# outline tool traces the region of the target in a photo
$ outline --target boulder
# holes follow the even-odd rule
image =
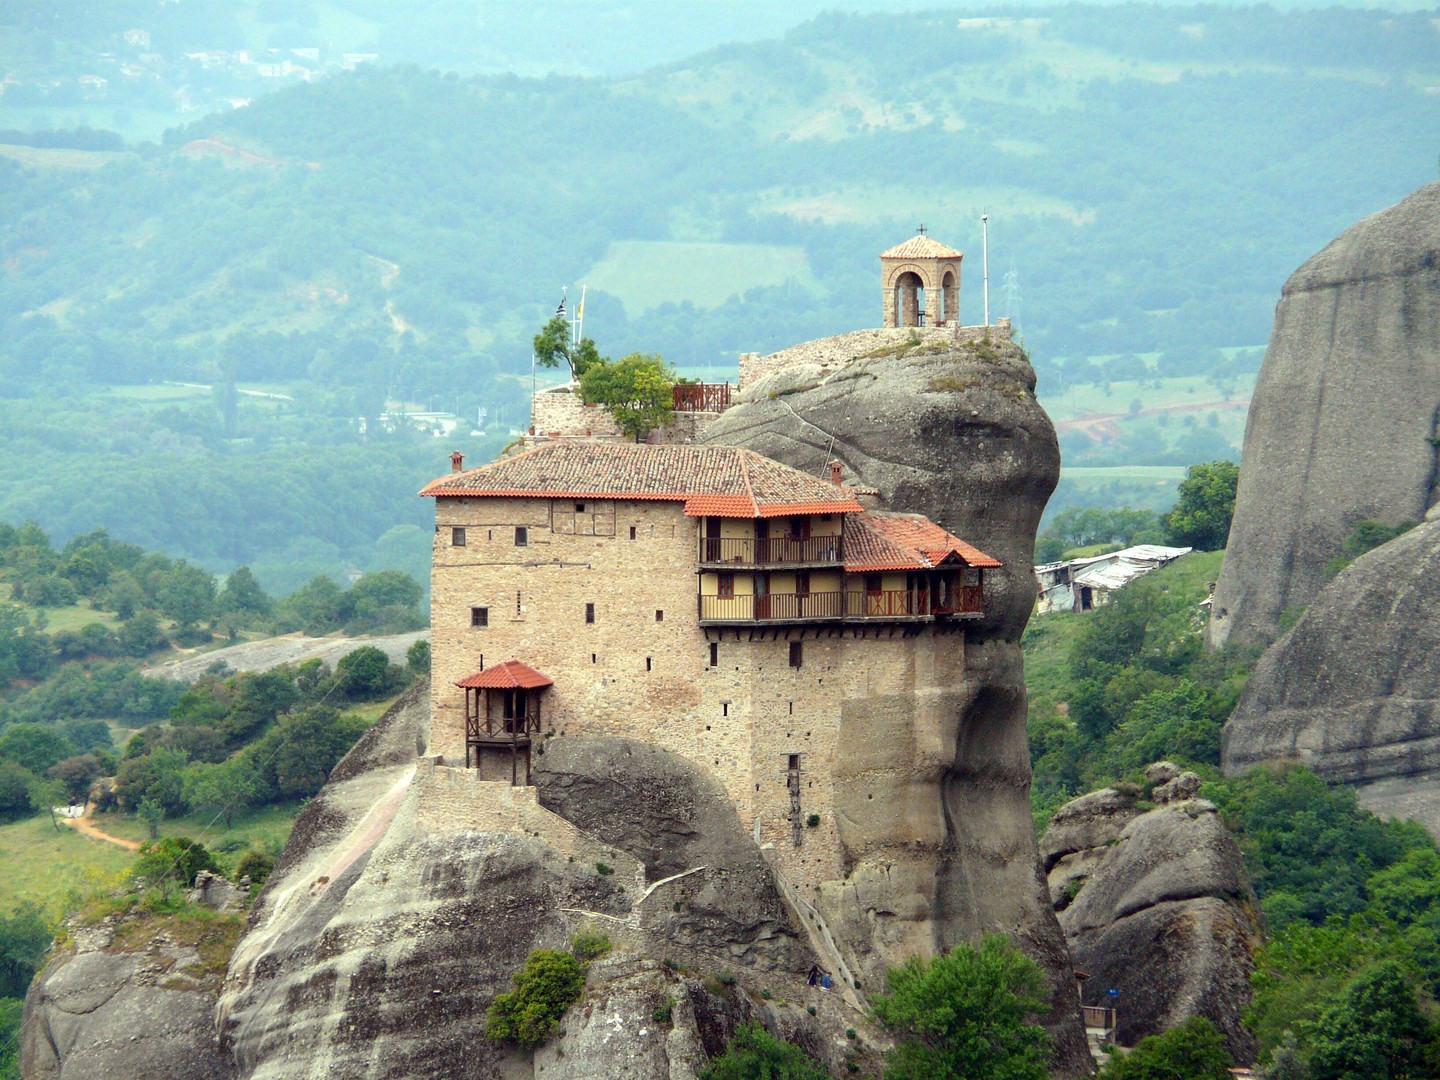
[[[20,1039],[20,1069],[26,1080],[74,1080],[92,1077],[143,1077],[149,1080],[226,1080],[236,1074],[230,1061],[218,1048],[213,1019],[219,980],[196,949],[159,937],[135,947],[117,944],[117,919],[97,927],[71,926],[71,947],[46,966],[35,979],[25,1000]]]
[[[1252,954],[1259,936],[1254,903],[1239,850],[1210,802],[1182,795],[1199,784],[1196,774],[1172,769],[1155,772],[1174,798],[1145,811],[1131,794],[1110,788],[1081,797],[1057,811],[1040,843],[1055,907],[1076,965],[1090,976],[1084,992],[1087,1004],[1117,1006],[1119,1043],[1128,1046],[1197,1015],[1210,1019],[1224,1035],[1229,1049],[1242,1062],[1254,1057],[1255,1043],[1240,1021],[1248,1001]]]
[[[1230,775],[1262,762],[1297,762],[1330,780],[1360,786],[1362,798],[1374,808],[1416,817],[1440,835],[1440,787],[1432,773],[1440,769],[1440,618],[1440,521],[1428,522],[1354,561],[1320,593],[1294,628],[1268,649],[1256,667],[1222,736],[1222,765]]]
[[[822,886],[817,907],[858,966],[866,987],[878,986],[885,968],[909,954],[944,950],[993,930],[1011,935],[1045,968],[1054,1006],[1046,1022],[1057,1047],[1057,1071],[1064,1076],[1093,1071],[1075,1006],[1073,970],[1038,865],[1030,806],[1025,690],[1019,638],[1034,606],[1033,544],[1040,515],[1058,479],[1059,455],[1053,426],[1033,395],[1034,374],[1023,352],[998,333],[993,341],[945,342],[937,330],[913,348],[874,349],[874,340],[844,337],[796,346],[793,362],[753,384],[705,431],[705,442],[744,446],[813,474],[825,475],[830,459],[841,460],[845,482],[876,491],[880,508],[924,514],[1005,564],[985,574],[985,619],[966,626],[964,671],[955,671],[953,691],[924,703],[857,697],[845,706],[841,726],[854,732],[835,761],[836,805],[848,867],[845,879]],[[926,740],[897,737],[914,730],[927,732]]]
[[[1297,270],[1284,286],[1248,417],[1237,501],[1224,564],[1214,595],[1209,635],[1211,644],[1268,642],[1278,635],[1281,613],[1307,606],[1327,583],[1327,566],[1357,521],[1419,521],[1440,500],[1437,429],[1440,412],[1440,184],[1429,184],[1394,206],[1354,225]]]

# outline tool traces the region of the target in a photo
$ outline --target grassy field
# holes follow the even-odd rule
[[[0,877],[0,912],[9,912],[22,903],[36,904],[50,919],[57,919],[74,904],[79,895],[97,888],[124,873],[133,862],[134,855],[116,846],[90,839],[64,825],[57,833],[47,813],[0,826],[0,863],[6,870]]]
[[[102,611],[90,607],[88,601],[64,607],[37,608],[20,603],[30,614],[43,613],[46,621],[46,630],[51,633],[62,631],[75,631],[91,623],[98,623],[113,629],[119,625],[119,621],[113,612]],[[13,585],[0,579],[0,602],[13,602]]]
[[[613,242],[605,257],[580,279],[621,299],[630,318],[668,302],[679,303],[688,300],[700,308],[722,305],[729,297],[757,287],[783,284],[792,280],[812,291],[819,291],[805,252],[800,246],[642,241]]]
[[[12,159],[29,168],[38,169],[80,170],[87,171],[100,168],[126,155],[120,152],[90,151],[66,149],[40,148],[10,144],[0,144],[0,156]]]
[[[50,918],[57,918],[73,906],[82,894],[106,887],[130,869],[136,856],[118,846],[87,837],[67,826],[55,830],[47,813],[0,826],[0,863],[7,871],[0,875],[0,912],[9,912],[22,903],[34,903]],[[217,860],[227,870],[244,850],[257,847],[277,856],[287,840],[299,806],[268,807],[237,818],[232,829],[198,816],[162,821],[160,836],[183,836],[198,840],[216,853]],[[123,838],[142,842],[148,838],[148,828],[133,816],[109,812],[93,819],[102,831]]]

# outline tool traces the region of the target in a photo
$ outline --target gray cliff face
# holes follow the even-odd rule
[[[1239,1061],[1253,1059],[1255,1043],[1240,1021],[1250,997],[1249,978],[1259,933],[1253,914],[1254,903],[1239,851],[1211,803],[1194,797],[1200,779],[1162,762],[1158,776],[1179,776],[1155,789],[1157,808],[1142,812],[1132,797],[1111,788],[1088,794],[1059,809],[1039,844],[1052,898],[1076,965],[1091,976],[1085,987],[1086,1004],[1110,1004],[1105,991],[1118,989],[1118,1040],[1125,1046],[1199,1015],[1213,1021]]]
[[[883,966],[918,948],[941,951],[991,930],[1011,934],[1042,964],[1051,982],[1054,1007],[1048,1019],[1061,1074],[1088,1074],[1093,1068],[1076,1015],[1071,962],[1039,874],[1030,808],[1025,688],[1019,638],[1034,604],[1033,543],[1041,512],[1058,479],[1059,453],[1052,425],[1033,395],[1033,371],[1018,347],[999,341],[979,347],[929,345],[904,354],[788,366],[754,385],[706,431],[706,442],[747,447],[818,476],[832,457],[843,462],[845,482],[878,489],[882,508],[924,514],[1004,563],[1003,571],[986,571],[986,618],[966,630],[966,671],[955,673],[955,690],[925,708],[943,716],[936,768],[916,770],[900,733],[911,722],[895,702],[865,698],[846,705],[841,725],[855,733],[835,762],[837,817],[871,815],[870,827],[841,837],[847,848],[848,878],[823,888],[819,905],[829,925],[862,960],[867,985],[874,985]],[[893,790],[863,806],[846,807],[844,777],[863,772],[888,778]],[[914,840],[919,820],[938,821],[941,837],[934,847]],[[873,821],[877,805],[895,808],[889,821]]]
[[[1390,208],[1353,226],[1300,268],[1285,285],[1247,421],[1239,491],[1226,557],[1214,598],[1211,643],[1269,641],[1276,636],[1282,611],[1308,604],[1326,583],[1325,569],[1356,522],[1420,520],[1437,501],[1437,423],[1440,419],[1440,184],[1430,184]]]
[[[1263,654],[1222,736],[1222,764],[1228,774],[1261,762],[1298,761],[1334,782],[1362,785],[1361,799],[1377,810],[1418,818],[1440,833],[1440,780],[1431,774],[1440,769],[1440,594],[1440,521],[1430,521],[1356,560],[1319,593],[1297,625]]]

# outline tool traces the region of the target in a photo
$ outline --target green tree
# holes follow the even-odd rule
[[[368,726],[363,719],[347,714],[342,716],[334,707],[316,705],[298,709],[282,719],[271,734],[278,743],[273,754],[272,766],[277,794],[282,798],[301,798],[316,794],[324,785],[332,768],[354,744]]]
[[[644,435],[668,422],[673,412],[674,373],[658,355],[635,353],[614,362],[602,362],[589,366],[580,378],[581,395],[586,402],[602,405],[611,413],[620,429],[638,442]]]
[[[429,641],[421,639],[414,642],[407,651],[407,666],[414,676],[429,676],[431,668],[431,646]]]
[[[583,963],[570,952],[551,950],[535,950],[530,954],[524,967],[514,978],[514,990],[496,995],[486,1015],[486,1034],[491,1038],[533,1047],[545,1041],[556,1029],[566,1009],[582,995],[585,979]]]
[[[273,608],[273,602],[260,585],[248,566],[241,566],[229,574],[216,600],[215,610],[220,614],[239,613],[255,616],[265,616],[270,614]]]
[[[87,798],[93,784],[103,773],[101,763],[94,754],[87,753],[64,758],[49,769],[49,776],[63,784],[66,797],[71,804],[83,803]]]
[[[39,910],[28,904],[23,904],[9,916],[0,915],[0,997],[20,998],[25,996],[34,975],[42,963],[52,940],[52,936]]]
[[[336,666],[336,675],[340,686],[349,697],[356,700],[364,700],[383,696],[391,688],[390,667],[388,656],[378,648],[366,645],[351,651],[338,660]]]
[[[1171,544],[1195,547],[1202,550],[1216,550],[1225,547],[1234,511],[1240,469],[1232,462],[1222,460],[1190,466],[1179,486],[1178,501],[1163,520]]]
[[[1353,978],[1336,1001],[1321,1014],[1313,1029],[1311,1067],[1315,1080],[1396,1080],[1433,1074],[1423,1071],[1425,1045],[1431,1038],[1430,1026],[1418,1008],[1416,993],[1399,964],[1389,960]]]
[[[1115,1055],[1099,1075],[1101,1080],[1231,1080],[1230,1070],[1235,1062],[1224,1046],[1223,1037],[1211,1022],[1201,1017],[1191,1017],[1183,1023],[1160,1034],[1144,1038],[1128,1055]]]
[[[1029,1018],[1049,1010],[1043,976],[1035,962],[1015,948],[1004,935],[987,934],[978,948],[965,943],[928,963],[914,957],[888,973],[889,993],[875,997],[874,1016],[896,1036],[898,1046],[887,1055],[886,1080],[962,1080],[982,1076],[996,1080],[1044,1080],[1052,1048],[1043,1029]]]
[[[236,880],[248,876],[251,880],[251,885],[257,888],[264,884],[274,869],[276,859],[267,852],[252,848],[244,853],[236,864],[235,874]]]
[[[159,620],[155,613],[148,609],[141,609],[134,612],[132,616],[123,622],[118,635],[121,649],[128,657],[142,658],[166,644],[166,639],[161,630]]]
[[[31,786],[36,778],[34,774],[14,761],[5,760],[0,762],[0,821],[26,816],[31,812],[33,808],[30,797]]]
[[[699,1074],[699,1080],[829,1080],[830,1074],[824,1066],[799,1047],[773,1036],[758,1023],[749,1022],[740,1025],[723,1054],[711,1060]]]
[[[36,775],[47,773],[52,766],[75,752],[75,747],[52,726],[33,722],[14,723],[0,731],[0,758],[14,761]]]
[[[219,817],[227,829],[232,828],[235,815],[262,799],[265,793],[264,785],[255,774],[249,761],[241,756],[224,762],[212,764],[202,763],[189,765],[184,774],[184,795],[186,803],[194,810],[204,815]]]
[[[578,343],[574,343],[571,325],[563,315],[557,314],[549,320],[533,340],[533,349],[538,365],[551,368],[558,367],[563,361],[569,368],[573,379],[581,379],[592,366],[606,362],[599,354],[595,342],[589,338],[582,338]]]
[[[159,826],[165,815],[164,807],[158,799],[151,797],[146,797],[141,800],[136,812],[139,819],[147,825],[151,840],[157,839]]]

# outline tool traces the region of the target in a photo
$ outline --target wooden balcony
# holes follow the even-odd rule
[[[717,384],[693,383],[678,383],[674,385],[672,399],[674,412],[722,412],[729,407],[732,387],[728,382]]]
[[[797,567],[835,566],[842,562],[842,536],[837,535],[794,538],[788,536],[761,538],[700,538],[699,562],[703,567],[763,566],[768,567],[792,566]]]
[[[750,625],[784,623],[895,621],[928,621],[933,617],[927,591],[889,590],[867,592],[834,590],[805,593],[774,593],[766,595],[698,596],[700,625]]]

